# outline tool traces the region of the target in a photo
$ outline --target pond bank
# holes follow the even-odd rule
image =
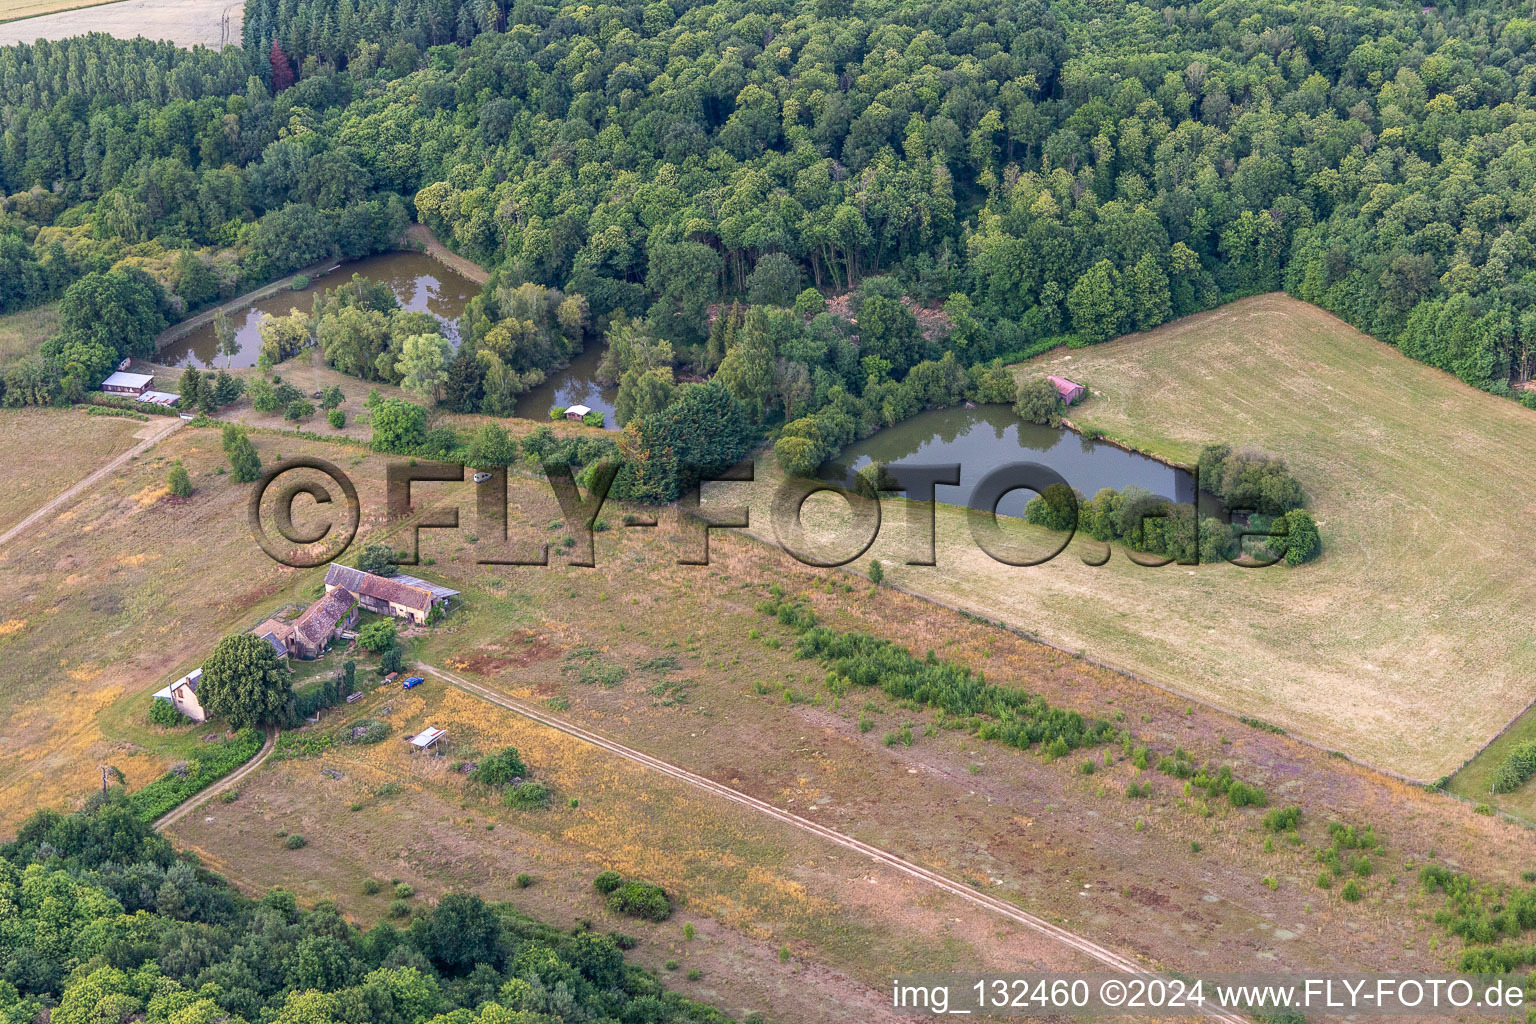
[[[343,267],[349,262],[360,262],[372,257],[364,257],[353,261],[329,259],[286,274],[254,289],[170,326],[157,335],[155,341],[157,363],[163,362],[158,355],[160,350],[211,324],[218,313],[231,315],[289,289],[294,278],[301,275],[314,280]],[[394,253],[423,253],[475,285],[484,286],[492,275],[482,267],[444,247],[425,225],[414,224],[407,230],[398,247],[375,255],[384,256]]]

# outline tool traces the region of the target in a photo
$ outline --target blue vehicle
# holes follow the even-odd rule
[[[419,676],[407,678],[402,685],[403,689],[410,689],[424,682],[424,678]]]

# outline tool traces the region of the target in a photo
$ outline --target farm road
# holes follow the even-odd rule
[[[999,898],[992,897],[900,857],[677,766],[625,746],[550,715],[521,700],[503,694],[426,663],[419,663],[419,669],[509,710],[594,745],[609,752],[816,835],[926,883],[953,896],[992,911],[1090,957],[1116,972],[1150,976],[1154,974],[1134,961],[1027,912]],[[1206,1010],[1205,1016],[1230,1024],[1246,1024],[1246,1017],[1218,1010]]]

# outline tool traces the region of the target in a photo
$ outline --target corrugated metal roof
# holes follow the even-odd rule
[[[459,591],[412,576],[399,573],[392,578],[408,585],[429,590],[436,598],[444,599],[460,595]]]
[[[328,586],[342,588],[359,595],[389,602],[424,612],[429,611],[434,598],[434,591],[430,585],[413,577],[396,576],[386,577],[368,573],[332,562],[327,571],[325,582]]]
[[[102,382],[103,387],[109,386],[129,388],[144,388],[154,379],[152,374],[133,373],[120,371],[115,371]]]
[[[445,730],[434,728],[429,726],[411,740],[412,745],[419,748],[425,748],[440,740],[446,734]]]

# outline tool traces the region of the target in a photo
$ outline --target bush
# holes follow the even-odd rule
[[[379,619],[368,623],[359,630],[357,640],[359,647],[371,652],[381,652],[396,644],[398,636],[397,628],[391,620]]]
[[[600,893],[607,895],[615,891],[623,882],[622,876],[616,871],[609,870],[600,873],[593,879],[593,887]]]
[[[362,885],[363,892],[368,895],[375,895],[379,893],[382,887],[380,882],[374,878],[366,878]]]
[[[1267,796],[1262,788],[1248,785],[1240,781],[1233,781],[1227,791],[1228,799],[1234,807],[1241,807],[1248,806],[1261,807],[1267,805]]]
[[[406,901],[397,899],[390,902],[388,910],[389,916],[395,918],[399,918],[407,916],[411,913],[411,907]]]
[[[872,583],[878,585],[882,583],[884,579],[884,572],[882,563],[878,559],[874,559],[870,563],[868,571],[868,577]]]
[[[343,410],[339,409],[330,409],[327,414],[327,421],[331,427],[338,430],[344,428],[346,423],[346,416]]]
[[[662,887],[653,883],[629,879],[608,894],[607,902],[610,909],[627,915],[658,922],[666,919],[673,912],[670,900]]]
[[[1518,745],[1509,752],[1495,771],[1491,780],[1490,791],[1496,794],[1509,793],[1517,789],[1536,773],[1536,741],[1529,741]]]
[[[407,883],[401,882],[397,882],[394,886],[393,891],[395,898],[402,900],[410,898],[414,895],[414,890],[412,886]]]
[[[193,488],[188,472],[179,460],[172,463],[167,482],[171,494],[178,498],[187,498],[192,494]]]
[[[541,782],[527,781],[510,787],[503,798],[503,803],[508,807],[523,810],[547,809],[551,798],[550,788]]]
[[[1297,805],[1284,808],[1277,808],[1268,812],[1263,819],[1263,825],[1266,830],[1277,833],[1296,830],[1302,818],[1302,811]]]
[[[518,873],[515,878],[515,882],[519,888],[529,888],[533,883],[533,879],[531,875],[527,873]]]
[[[1294,567],[1316,558],[1321,550],[1320,536],[1312,516],[1305,509],[1293,509],[1284,515],[1288,535],[1284,538],[1285,553],[1284,561],[1287,566]]]
[[[517,748],[509,746],[496,753],[489,755],[478,762],[470,777],[475,782],[494,788],[505,786],[512,781],[529,774]]]
[[[1044,378],[1037,378],[1026,382],[1019,387],[1013,409],[1016,415],[1027,422],[1054,427],[1060,426],[1065,409],[1060,393],[1052,383]]]
[[[1356,902],[1362,898],[1363,894],[1361,890],[1355,881],[1352,879],[1346,882],[1340,893],[1341,897],[1348,902]]]
[[[389,723],[373,719],[364,719],[353,724],[342,733],[342,741],[347,744],[362,745],[380,742],[390,734],[392,729]]]
[[[187,724],[191,721],[178,710],[171,701],[158,698],[152,698],[149,714],[149,718],[152,724],[163,727],[174,727]]]
[[[302,848],[307,845],[307,841],[301,834],[295,833],[288,836],[285,842],[286,849],[297,850]]]

